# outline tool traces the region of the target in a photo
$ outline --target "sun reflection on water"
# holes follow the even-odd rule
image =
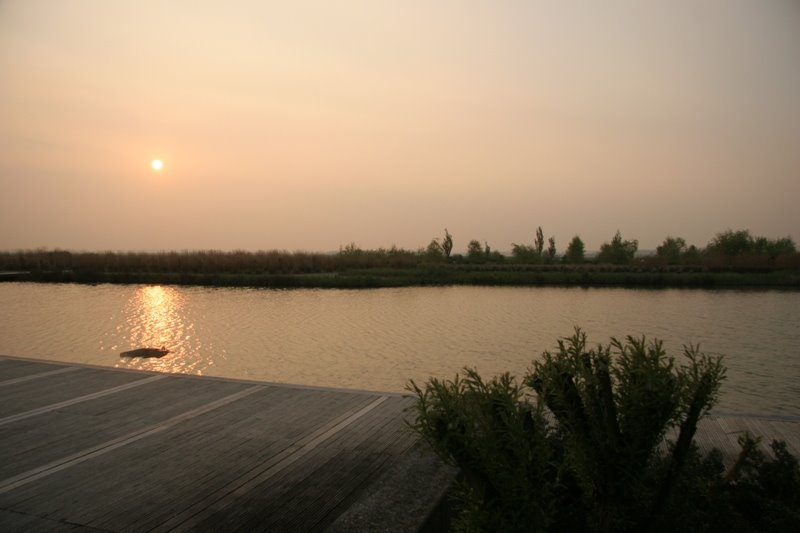
[[[135,295],[139,309],[138,320],[132,329],[131,339],[135,344],[143,346],[163,346],[167,344],[175,344],[175,341],[180,339],[183,328],[180,312],[183,301],[175,291],[159,286],[141,288]]]
[[[186,308],[184,298],[180,291],[172,287],[154,286],[144,286],[137,289],[128,301],[123,318],[116,327],[116,344],[109,348],[120,352],[138,348],[163,348],[169,350],[168,354],[160,358],[132,358],[122,357],[115,366],[120,367],[166,372],[202,374],[206,368],[213,365],[213,360],[207,356],[201,356],[202,346],[194,334],[194,325]]]

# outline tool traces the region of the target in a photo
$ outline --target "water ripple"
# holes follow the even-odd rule
[[[451,377],[464,366],[474,366],[487,376],[508,370],[520,377],[543,350],[553,350],[558,338],[569,335],[576,324],[582,326],[593,344],[629,334],[662,338],[669,353],[679,355],[684,344],[700,344],[707,353],[722,354],[729,369],[720,408],[726,411],[800,415],[797,383],[800,378],[800,292],[761,291],[647,290],[610,289],[442,287],[365,290],[278,290],[193,288],[157,286],[96,286],[1,283],[0,288],[0,353],[130,368],[378,390],[402,390],[409,377],[421,382],[431,376]],[[119,352],[144,346],[169,348],[170,354],[160,359],[120,359]]]

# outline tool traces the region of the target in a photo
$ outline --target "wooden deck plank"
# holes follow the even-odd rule
[[[354,395],[349,398],[360,402],[336,418],[332,418],[324,425],[320,426],[293,442],[288,442],[280,453],[257,465],[245,476],[238,478],[211,494],[207,498],[181,513],[173,517],[156,530],[167,530],[173,527],[184,529],[192,528],[204,520],[206,516],[228,509],[234,505],[238,506],[238,502],[242,495],[246,494],[255,487],[266,482],[268,490],[274,487],[274,478],[276,473],[285,471],[289,463],[295,468],[298,460],[308,446],[312,445],[329,432],[347,421],[349,417],[355,416],[370,405],[364,406],[362,401],[371,399]]]
[[[321,450],[315,468],[307,468],[305,473],[292,473],[294,479],[285,484],[286,492],[279,498],[274,498],[264,512],[264,516],[271,517],[267,523],[267,529],[280,530],[285,527],[295,530],[314,530],[329,524],[338,515],[336,508],[346,508],[360,493],[356,488],[365,489],[391,461],[405,453],[416,440],[403,424],[400,415],[407,402],[400,402],[397,406],[360,423],[361,428],[353,427],[346,441],[332,442]],[[339,479],[347,479],[348,485],[342,485]],[[245,529],[253,525],[248,523]]]
[[[362,491],[369,485],[369,481],[383,470],[390,456],[342,449],[319,466],[314,485],[304,484],[291,487],[283,496],[283,500],[273,500],[270,506],[260,499],[258,490],[240,502],[248,512],[235,515],[222,515],[223,522],[208,521],[200,524],[201,529],[222,529],[238,531],[266,530],[271,531],[321,531],[338,516],[337,509],[345,508],[361,495]],[[244,518],[244,520],[232,520],[232,518]]]
[[[63,509],[71,508],[78,522],[104,528],[122,518],[121,514],[133,513],[122,528],[135,527],[139,520],[164,507],[186,505],[216,487],[234,481],[253,459],[263,462],[292,443],[281,441],[280,430],[267,423],[263,425],[263,439],[255,442],[248,433],[228,433],[224,431],[226,424],[242,416],[250,417],[259,412],[259,406],[248,403],[239,407],[239,415],[230,411],[198,420],[153,443],[142,443],[131,449],[118,450],[106,457],[92,461],[91,465],[78,465],[69,476],[57,476],[58,480],[39,482],[40,497],[21,489],[17,496],[18,510],[30,512],[34,509],[45,509],[46,515],[58,518]],[[305,417],[310,422],[321,423],[329,419],[330,411],[336,406],[327,393],[317,396],[310,390],[276,389],[287,398],[273,413],[289,425],[303,424],[303,417],[286,416],[293,397],[304,397],[318,415]],[[340,397],[360,406],[369,396],[344,394]],[[242,454],[230,454],[230,448],[244,437],[246,444]],[[118,501],[138,501],[138,506],[120,512]],[[67,502],[50,499],[53,494],[70,494],[72,499]],[[174,478],[185,474],[187,480],[182,489],[173,483]],[[200,486],[190,482],[200,472],[207,477]],[[16,505],[0,496],[1,506]],[[276,442],[271,451],[265,443]],[[107,479],[112,474],[117,481]],[[130,480],[138,480],[134,486]]]
[[[314,485],[317,481],[317,476],[320,465],[324,463],[344,449],[356,452],[384,452],[388,442],[400,442],[404,436],[402,430],[402,423],[399,418],[386,417],[386,410],[383,403],[380,407],[350,426],[347,431],[338,434],[324,443],[297,462],[291,470],[287,470],[269,479],[269,486],[258,490],[265,492],[273,492],[280,500],[288,489],[309,483]],[[379,412],[379,408],[384,411],[383,415]],[[367,426],[371,431],[364,431]]]
[[[362,418],[358,422],[319,447],[279,478],[265,480],[237,498],[235,506],[219,509],[194,526],[204,530],[271,530],[312,531],[332,522],[338,514],[360,495],[365,486],[382,472],[390,459],[400,455],[412,445],[414,440],[410,434],[403,431],[402,422],[395,416],[400,410],[387,408],[384,413]]]
[[[405,427],[400,417],[402,410],[409,402],[398,397],[394,406],[384,404],[385,408],[369,417],[359,421],[351,427],[347,435],[331,441],[321,448],[321,455],[325,461],[329,461],[343,452],[356,456],[361,455],[370,455],[375,456],[400,454],[413,444],[416,439]],[[303,486],[311,487],[319,483],[320,479],[325,479],[326,473],[319,474],[312,470],[310,475],[303,475],[303,472],[291,472],[294,478],[289,485],[298,490],[303,490]],[[345,465],[346,461],[341,460],[337,462],[340,466]],[[333,472],[337,469],[324,469]]]
[[[737,443],[738,436],[730,432],[725,424],[726,420],[713,417],[708,417],[700,421],[698,428],[699,435],[695,435],[695,441],[699,448],[703,450],[709,450],[713,448],[718,448],[727,457],[734,458],[739,452],[739,447]]]
[[[101,525],[103,524],[99,524],[97,525]],[[233,481],[236,482],[236,480]]]
[[[301,513],[289,518],[289,529],[296,527],[296,530],[303,530],[307,525],[309,529],[321,531],[328,528],[342,513],[365,495],[380,476],[399,460],[400,454],[377,453],[363,453],[361,461],[355,465],[352,470],[356,475],[348,475],[346,484],[337,483],[331,478],[330,491],[324,491],[316,490],[306,496],[310,502],[305,505],[305,509],[318,509],[322,512],[317,512],[318,519],[312,528],[311,513]],[[404,447],[402,451],[406,452],[410,448]],[[352,455],[344,452],[343,455]]]
[[[0,381],[0,387],[14,385],[25,382],[52,376],[54,375],[67,373],[77,371],[78,367],[63,367],[51,370],[43,371],[37,373],[25,375]]]
[[[0,418],[0,426],[11,424],[18,421],[39,416],[51,412],[61,410],[73,405],[119,393],[125,390],[146,385],[158,380],[166,379],[167,376],[161,375],[151,375],[141,379],[127,382],[123,384],[93,392],[79,396],[75,396],[58,402],[45,405],[26,411]]]
[[[60,533],[64,532],[77,533],[92,532],[97,533],[97,530],[80,525],[50,520],[33,515],[11,512],[0,509],[0,525],[3,531],[8,533],[15,532],[51,532]]]
[[[787,444],[789,451],[796,455],[800,455],[800,434],[797,429],[800,425],[800,421],[768,419],[763,418],[726,416],[711,417],[720,424],[721,430],[719,434],[728,439],[730,446],[737,454],[740,448],[737,442],[738,438],[746,432],[761,438],[759,448],[764,452],[771,455],[770,443],[774,440],[784,440]]]
[[[59,513],[68,508],[74,521],[76,517],[81,523],[85,523],[80,516],[75,514],[83,505],[91,510],[104,503],[113,505],[120,502],[130,505],[131,500],[126,497],[137,490],[137,485],[144,485],[146,489],[157,490],[160,486],[157,479],[149,479],[145,476],[128,477],[122,473],[102,468],[98,469],[94,461],[91,466],[83,468],[77,467],[61,476],[53,476],[53,483],[44,482],[40,484],[38,490],[29,491],[21,490],[16,492],[17,503],[25,503],[17,510],[29,512],[37,508],[47,516],[60,519]],[[109,475],[115,476],[113,480],[107,479]],[[64,498],[71,498],[65,504]],[[9,504],[4,501],[4,507]],[[142,506],[136,505],[137,510]],[[150,474],[159,475],[151,471]]]
[[[402,423],[413,400],[398,395],[264,384],[243,381],[173,375],[98,398],[91,394],[149,378],[152,374],[112,369],[80,367],[73,371],[12,382],[0,388],[0,421],[0,457],[0,530],[77,530],[92,528],[115,531],[186,530],[204,529],[229,530],[321,531],[334,523],[341,531],[356,518],[362,523],[373,523],[348,511],[367,499],[378,485],[386,495],[394,485],[384,483],[386,472],[397,474],[398,465],[423,463],[408,458],[418,438]],[[696,436],[701,447],[715,446],[737,451],[736,438],[745,429],[765,436],[766,446],[772,438],[784,438],[795,454],[800,436],[800,421],[712,416],[702,421]],[[0,358],[0,383],[71,366]],[[373,502],[360,507],[379,514],[381,506]],[[44,409],[25,418],[7,419],[34,409]],[[444,484],[452,472],[436,481]],[[426,465],[423,472],[438,471]]]
[[[121,437],[104,442],[36,468],[0,482],[0,495],[12,490],[51,475],[89,460],[109,453],[115,450],[162,432],[177,424],[184,422],[256,392],[261,387],[256,385],[221,398],[192,410],[182,413],[165,421]]]
[[[196,380],[170,378],[124,391],[117,394],[70,406],[58,411],[0,426],[0,455],[6,460],[0,463],[0,480],[43,463],[49,462],[100,442],[112,439],[169,418],[181,412],[195,408],[220,396],[246,388],[247,384],[218,382],[205,384]]]
[[[52,363],[40,362],[36,361],[7,358],[0,356],[0,382],[7,379],[13,379],[43,372],[64,368],[78,368]]]
[[[340,512],[354,502],[391,462],[409,449],[413,442],[407,434],[395,439],[378,438],[371,441],[372,449],[362,446],[351,448],[342,447],[331,449],[337,453],[328,456],[328,461],[318,466],[313,475],[289,487],[289,491],[280,499],[273,500],[273,512],[266,511],[268,529],[281,530],[287,527],[291,530],[315,530],[326,526],[332,522]],[[253,524],[247,524],[244,529],[248,528]]]
[[[767,425],[766,431],[770,435],[774,435],[774,438],[785,441],[790,452],[796,456],[800,456],[800,436],[796,429],[796,424],[786,421],[774,420],[765,421],[766,427]]]
[[[795,432],[791,432],[791,424],[784,421],[774,420],[763,420],[758,430],[763,432],[765,444],[769,444],[773,439],[784,440],[787,444],[788,449],[795,455],[800,456],[800,436]]]
[[[151,375],[122,372],[112,372],[87,368],[81,368],[77,371],[64,374],[51,375],[34,382],[23,382],[0,388],[0,419],[72,399],[83,395],[90,394],[149,378]]]
[[[237,432],[225,432],[219,422],[216,427],[208,424],[209,413],[201,420],[193,421],[193,424],[180,425],[161,435],[157,441],[144,443],[135,449],[123,450],[118,454],[94,465],[96,470],[112,469],[116,468],[116,463],[125,463],[122,472],[127,478],[139,478],[148,477],[152,471],[158,471],[156,475],[163,478],[153,492],[157,493],[163,491],[169,493],[175,489],[175,480],[184,476],[190,485],[192,480],[197,480],[197,476],[204,462],[214,458],[216,454],[222,455],[221,461],[228,462],[228,456],[236,453],[238,447],[245,445],[245,450],[239,455],[246,460],[248,455],[257,452],[258,444],[247,438],[237,438]],[[286,391],[269,388],[262,392],[262,400]],[[122,486],[115,489],[125,493],[126,497],[137,496],[129,493],[133,490]],[[235,413],[222,409],[228,419],[236,419]],[[162,504],[166,501],[157,495],[158,499]],[[225,407],[232,410],[235,406],[229,405]]]
[[[387,469],[363,490],[359,498],[346,508],[325,531],[331,533],[370,533],[378,531],[416,531],[424,522],[428,531],[434,531],[437,524],[442,531],[445,527],[444,515],[433,516],[439,503],[445,500],[458,471],[455,467],[446,465],[432,453],[427,443],[418,440],[411,449],[387,462]],[[430,518],[435,519],[432,524],[425,523]]]

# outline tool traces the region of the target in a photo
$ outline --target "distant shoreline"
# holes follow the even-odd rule
[[[604,265],[495,265],[475,266],[438,264],[407,268],[372,268],[313,273],[205,272],[97,272],[66,270],[54,271],[0,272],[0,282],[80,283],[85,284],[150,284],[225,287],[303,288],[340,288],[345,289],[456,285],[489,286],[568,286],[591,287],[692,288],[753,288],[800,289],[800,270],[740,271],[729,269],[688,269],[684,267],[639,268]]]

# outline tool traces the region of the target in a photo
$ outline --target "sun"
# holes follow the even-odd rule
[[[153,159],[151,162],[151,168],[155,171],[160,171],[162,170],[164,165],[162,160],[158,159]]]

